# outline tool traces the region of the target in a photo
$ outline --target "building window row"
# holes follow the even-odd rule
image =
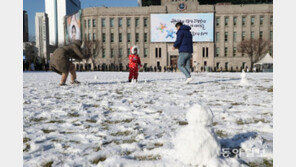
[[[116,52],[117,50],[112,48],[110,50],[110,58],[114,58],[115,56],[122,57],[123,55],[123,49],[121,48],[118,49],[118,51],[117,55]],[[102,48],[102,53],[101,51],[102,55],[102,58],[106,58],[106,49],[104,48]],[[148,48],[144,48],[144,57],[147,57],[148,55]],[[131,54],[130,49],[131,48],[127,48],[127,57]],[[158,49],[160,49],[160,53],[161,52],[161,48]],[[161,53],[159,54],[161,55]]]
[[[228,32],[224,32],[224,42],[228,42],[229,38],[229,36]],[[237,33],[235,30],[233,33],[233,42],[237,42]],[[220,42],[220,32],[216,32],[216,42]],[[244,31],[242,31],[242,41],[246,39],[246,32]],[[253,31],[251,31],[250,36],[251,39],[255,39],[255,32]],[[260,31],[259,34],[259,39],[263,39],[263,31]],[[268,39],[272,40],[273,38],[273,31],[270,31],[269,37],[271,37]]]
[[[84,20],[84,24],[85,24],[84,26],[89,28],[94,27],[96,27],[96,19],[87,19],[89,20]],[[101,25],[103,28],[106,27],[106,18],[102,18],[101,21]],[[122,27],[123,25],[123,18],[118,18],[118,27]],[[139,27],[140,25],[140,18],[135,18],[135,27]],[[144,18],[143,21],[144,27],[148,27],[148,18]],[[115,20],[114,18],[110,18],[110,27],[114,27],[114,20]],[[130,27],[131,25],[131,18],[127,18],[127,27]]]
[[[96,33],[93,33],[93,37],[91,37],[91,33],[89,33],[88,36],[89,37],[84,39],[93,40],[97,40],[96,35]],[[122,33],[119,33],[118,36],[118,42],[121,43],[123,42],[123,38]],[[140,40],[140,35],[141,34],[137,33],[135,35],[135,41],[138,43]],[[114,33],[110,33],[110,40],[112,43],[115,42],[114,37]],[[102,42],[105,43],[106,41],[106,33],[102,33]],[[127,33],[127,42],[130,43],[131,41],[131,33]],[[148,41],[148,33],[144,33],[144,42],[147,43]],[[87,36],[85,33],[85,37]]]
[[[215,52],[215,57],[219,57],[220,55],[220,49],[221,48],[217,47],[215,49],[216,54]],[[235,47],[233,47],[232,55],[234,58],[237,54],[237,48]],[[228,47],[224,47],[224,57],[228,57]],[[207,50],[203,48],[203,57],[205,57],[204,51],[207,55],[208,50],[207,52]]]
[[[229,25],[229,16],[225,16],[224,19],[224,25],[227,26]],[[247,17],[246,16],[242,16],[242,25],[245,26],[247,21]],[[220,16],[219,16],[217,17],[216,18],[216,26],[219,27],[221,25],[220,20]],[[238,21],[238,16],[234,16],[233,19],[233,25],[236,26]],[[259,19],[260,26],[261,25],[263,25],[264,21],[264,16],[261,15]],[[251,16],[251,25],[254,26],[255,24],[255,22],[256,16]],[[270,25],[274,24],[273,23],[273,16],[270,16]]]

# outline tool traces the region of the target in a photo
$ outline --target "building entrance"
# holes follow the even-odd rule
[[[170,58],[170,65],[174,67],[177,67],[178,55],[171,55]]]
[[[174,67],[177,67],[178,59],[178,55],[171,55],[170,58],[170,65]],[[193,65],[193,60],[191,57],[190,66],[191,68]]]

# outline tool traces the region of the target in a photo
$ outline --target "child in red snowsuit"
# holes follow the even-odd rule
[[[142,67],[140,57],[138,55],[138,48],[137,46],[133,46],[132,48],[131,46],[131,54],[129,56],[129,71],[130,69],[129,78],[129,82],[131,82],[133,78],[134,79],[137,81],[138,77],[138,68],[139,68],[138,66]]]

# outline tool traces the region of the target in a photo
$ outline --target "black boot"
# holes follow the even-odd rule
[[[129,79],[128,82],[131,82],[133,80]]]
[[[60,83],[59,86],[66,86],[68,85],[64,83]]]

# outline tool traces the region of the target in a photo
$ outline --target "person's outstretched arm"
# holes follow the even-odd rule
[[[72,45],[72,48],[74,52],[79,58],[83,59],[87,59],[88,57],[83,55],[80,50],[76,45]]]
[[[184,33],[179,31],[177,34],[177,38],[174,44],[174,48],[179,48],[182,42],[184,35]]]

